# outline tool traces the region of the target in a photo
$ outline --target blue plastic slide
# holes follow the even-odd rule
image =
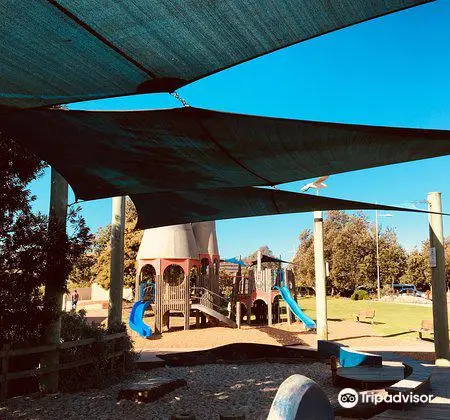
[[[290,309],[294,314],[304,325],[308,329],[316,329],[316,323],[306,315],[304,313],[298,305],[292,296],[287,286],[280,287],[274,286],[280,293],[282,298],[286,302]]]
[[[150,327],[143,322],[144,313],[147,308],[150,304],[150,301],[144,301],[146,302],[138,301],[133,306],[130,314],[129,321],[129,325],[132,330],[136,332],[143,337],[148,337],[152,335],[152,331]]]

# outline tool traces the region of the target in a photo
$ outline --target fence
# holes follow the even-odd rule
[[[65,363],[59,363],[55,366],[50,368],[43,368],[39,367],[21,371],[9,372],[10,363],[10,359],[14,357],[36,354],[43,354],[51,352],[57,352],[71,348],[103,343],[112,341],[112,351],[105,357],[111,360],[110,367],[112,371],[114,367],[114,360],[122,356],[122,371],[125,367],[125,359],[124,355],[126,349],[116,350],[116,341],[120,340],[128,336],[125,332],[109,335],[98,338],[90,338],[70,342],[66,342],[56,345],[46,345],[29,348],[15,349],[11,349],[8,344],[3,345],[0,355],[1,364],[0,385],[0,401],[6,400],[8,392],[8,382],[15,379],[32,378],[53,372],[71,369],[94,363],[96,359],[93,357],[88,357],[80,361]]]

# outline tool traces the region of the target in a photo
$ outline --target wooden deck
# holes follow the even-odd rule
[[[372,418],[378,420],[396,420],[400,419],[417,420],[446,420],[450,419],[450,367],[439,367],[434,365],[426,364],[427,368],[431,371],[431,390],[429,393],[435,397],[432,400],[429,404],[415,406],[402,410],[396,410],[390,409]]]
[[[382,367],[360,366],[348,368],[342,367],[338,368],[337,372],[338,382],[344,382],[350,385],[353,382],[367,385],[388,384],[392,384],[401,380],[405,377],[405,367],[400,361],[383,361]]]

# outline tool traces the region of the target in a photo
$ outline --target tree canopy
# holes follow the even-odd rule
[[[269,247],[268,245],[265,245],[260,247],[255,251],[243,259],[249,266],[252,262],[257,260],[257,256],[259,250],[263,256],[264,255],[271,257],[276,258],[276,257],[273,252]],[[277,269],[279,268],[279,264],[275,262],[262,262],[261,265],[262,269],[268,268],[273,269]]]
[[[330,272],[327,282],[329,287],[335,292],[349,295],[358,285],[370,289],[376,288],[376,253],[375,228],[370,222],[365,214],[361,212],[350,214],[343,211],[329,211],[324,222],[324,249],[325,259],[328,263]],[[380,229],[379,236],[380,276],[383,283],[397,282],[404,273],[406,268],[407,258],[406,252],[398,242],[395,232],[390,229]],[[314,287],[314,264],[313,233],[308,229],[302,231],[299,237],[300,243],[293,260],[292,267],[296,276],[296,283],[304,285]]]
[[[47,275],[47,257],[49,249],[48,218],[43,214],[33,212],[32,203],[36,198],[30,194],[29,183],[41,176],[44,165],[40,160],[20,144],[4,135],[0,135],[0,256],[0,326],[0,341],[7,341],[12,343],[31,342],[39,342],[42,324],[50,314],[43,314],[43,289]],[[60,250],[65,256],[65,268],[66,278],[72,266],[89,245],[90,235],[83,218],[79,214],[75,208],[69,212],[70,236],[65,238],[64,245]]]
[[[104,288],[108,290],[110,282],[110,245],[111,225],[110,224],[99,228],[95,236],[92,247],[86,252],[75,267],[70,276],[71,283],[82,286],[96,282]],[[129,287],[134,287],[136,272],[136,257],[144,231],[134,231],[137,220],[137,213],[131,200],[127,198],[126,202],[125,217],[124,261],[124,286]]]

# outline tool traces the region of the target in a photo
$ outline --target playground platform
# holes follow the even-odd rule
[[[387,410],[372,418],[375,420],[396,420],[400,419],[417,420],[445,420],[450,419],[450,367],[441,367],[428,364],[423,364],[431,371],[431,393],[434,397],[430,403],[422,406],[418,406],[403,410]]]
[[[385,385],[389,385],[399,381],[405,377],[405,367],[401,362],[393,361],[383,361],[382,366],[376,368],[369,366],[345,367],[339,367],[337,370],[337,385],[342,386],[358,386],[358,388],[367,389],[372,389],[375,387],[381,387]]]

